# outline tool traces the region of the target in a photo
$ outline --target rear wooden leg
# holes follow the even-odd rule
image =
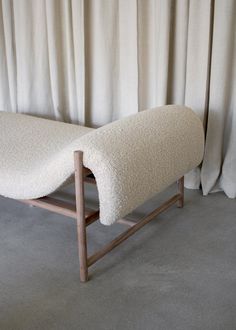
[[[88,275],[87,252],[86,228],[85,213],[85,209],[84,186],[83,163],[83,154],[81,151],[77,151],[74,153],[75,173],[75,188],[76,202],[77,222],[78,244],[79,257],[80,267],[80,278],[81,282],[86,282],[88,279]]]
[[[177,202],[177,207],[182,208],[184,205],[184,176],[182,177],[177,181],[178,191],[178,192],[181,196],[179,200]]]

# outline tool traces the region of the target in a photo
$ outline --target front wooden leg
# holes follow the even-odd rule
[[[83,152],[79,151],[74,151],[75,174],[75,187],[76,203],[77,223],[78,243],[78,247],[80,267],[80,278],[81,282],[86,282],[88,279],[88,275],[87,252],[87,245],[86,232],[85,209],[84,186],[83,160]]]
[[[177,202],[177,207],[182,208],[184,205],[184,176],[182,177],[177,181],[178,191],[178,192],[181,196],[179,200]]]

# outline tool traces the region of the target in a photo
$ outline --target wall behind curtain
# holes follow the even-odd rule
[[[0,110],[29,113],[87,125],[99,126],[114,120],[148,108],[170,103],[185,104],[193,108],[202,120],[206,131],[206,151],[201,169],[196,169],[187,175],[187,187],[198,188],[201,182],[204,194],[223,189],[229,197],[236,197],[236,48],[235,44],[236,32],[235,20],[236,14],[236,0],[45,0],[0,0]]]

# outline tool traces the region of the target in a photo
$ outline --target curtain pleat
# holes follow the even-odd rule
[[[80,124],[97,127],[117,119],[149,108],[171,103],[189,105],[202,120],[206,131],[206,143],[205,154],[202,166],[186,174],[186,186],[190,188],[198,188],[201,183],[204,195],[212,191],[224,190],[229,197],[236,197],[236,68],[235,24],[236,10],[236,0],[42,0],[0,0],[0,110],[29,113]]]
[[[16,59],[15,54],[14,15],[12,1],[2,1],[0,4],[0,62],[0,109],[6,109],[6,111],[10,111],[17,112],[17,82]]]
[[[236,19],[236,2],[233,0],[222,1],[216,0],[215,3],[212,55],[210,83],[209,109],[208,120],[206,135],[206,143],[205,154],[201,174],[202,187],[205,195],[212,191],[224,190],[227,195],[232,198],[236,198]]]

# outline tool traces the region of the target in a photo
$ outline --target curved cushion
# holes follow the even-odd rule
[[[100,208],[100,221],[106,225],[110,225],[130,212],[157,193],[164,189],[200,163],[203,157],[204,139],[202,124],[200,120],[191,109],[181,106],[165,106],[144,111],[117,121],[92,131],[87,128],[39,119],[28,116],[0,113],[0,194],[11,198],[28,199],[42,197],[52,192],[62,185],[73,173],[73,150],[80,150],[84,152],[84,165],[91,169],[96,178],[99,196]]]
[[[96,178],[99,196],[100,208],[100,220],[103,224],[108,225],[125,216],[153,196],[167,187],[199,164],[202,160],[204,148],[204,136],[202,123],[195,113],[189,108],[181,106],[170,105],[146,110],[104,126],[82,137],[79,144],[79,149],[84,151],[84,165],[91,169]]]
[[[0,195],[16,199],[32,199],[48,195],[64,184],[74,171],[73,156],[73,142],[77,140],[83,135],[91,131],[92,129],[76,125],[68,124],[21,114],[17,114],[0,112]]]

